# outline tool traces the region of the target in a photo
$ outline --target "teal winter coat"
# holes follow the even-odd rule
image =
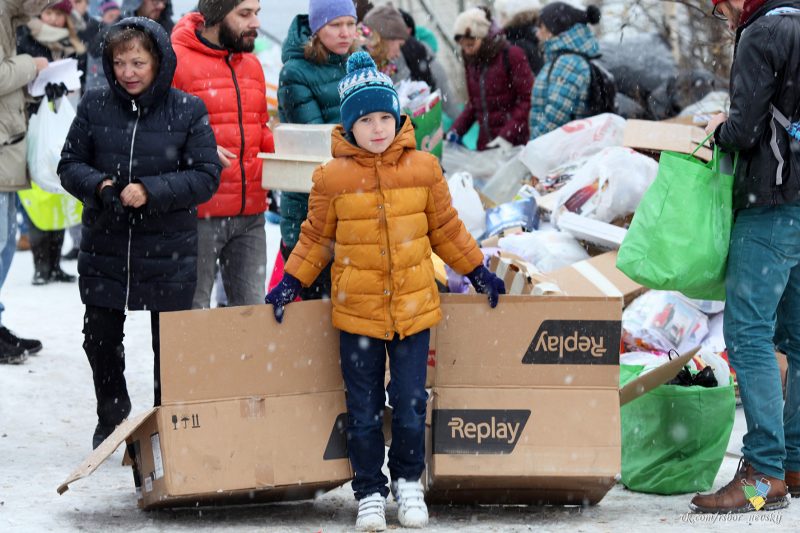
[[[284,64],[279,76],[278,103],[280,123],[315,124],[336,124],[341,122],[338,82],[346,75],[347,56],[330,54],[328,62],[320,65],[309,61],[304,57],[304,46],[312,37],[307,14],[296,15],[291,25],[282,49],[282,60]],[[300,227],[307,214],[309,195],[304,193],[287,193],[281,195],[281,233],[283,241],[290,251],[299,239]]]
[[[599,54],[599,44],[587,24],[578,23],[566,31],[544,42],[544,55],[545,63],[534,81],[532,97],[530,139],[534,139],[569,122],[589,115],[588,101],[591,72],[588,61],[580,56],[563,52],[578,52],[592,57]]]

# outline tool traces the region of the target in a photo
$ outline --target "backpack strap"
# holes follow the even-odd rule
[[[780,152],[777,142],[777,129],[775,125],[776,122],[788,130],[791,126],[789,119],[779,110],[772,104],[770,104],[770,111],[774,120],[770,121],[771,134],[770,145],[773,154],[778,162],[778,167],[776,173],[776,185],[780,186],[783,182],[783,169],[785,162]]]
[[[548,84],[554,67],[558,59],[564,55],[574,55],[582,57],[586,61],[589,66],[591,74],[591,60],[597,59],[601,57],[601,55],[591,56],[587,54],[580,52],[574,51],[562,50],[557,52],[548,70],[547,80]]]

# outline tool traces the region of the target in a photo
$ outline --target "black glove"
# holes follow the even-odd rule
[[[277,322],[281,324],[284,313],[284,307],[296,299],[302,287],[300,281],[289,274],[285,273],[280,282],[265,296],[265,304],[272,304],[274,308],[274,315]]]
[[[118,216],[121,216],[125,214],[125,208],[122,204],[119,195],[114,187],[109,185],[104,187],[100,192],[100,196],[103,208],[107,213]]]
[[[477,292],[488,295],[489,303],[492,308],[497,306],[499,295],[507,292],[503,281],[493,273],[486,268],[485,266],[481,265],[467,275],[469,280]]]

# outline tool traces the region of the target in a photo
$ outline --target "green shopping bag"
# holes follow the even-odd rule
[[[687,297],[706,300],[725,300],[725,273],[733,215],[732,204],[733,176],[719,172],[720,151],[715,146],[712,161],[706,163],[695,158],[694,152],[690,155],[667,151],[662,153],[656,179],[646,192],[636,211],[630,227],[618,253],[617,267],[634,281],[652,289],[681,291]],[[710,135],[698,146],[698,150],[709,139]]]
[[[622,446],[622,464],[621,481],[628,489],[641,492],[661,494],[674,494],[706,491],[711,488],[725,454],[732,430],[735,414],[735,397],[733,385],[731,381],[727,386],[709,388],[697,386],[662,385],[621,407]],[[638,377],[644,367],[635,365],[620,365],[620,386]]]
[[[442,125],[443,119],[441,95],[436,91],[426,105],[414,111],[409,111],[409,115],[414,126],[417,149],[423,151],[431,153],[441,160],[444,140]]]

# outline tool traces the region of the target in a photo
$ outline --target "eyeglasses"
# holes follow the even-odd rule
[[[727,21],[727,16],[719,10],[719,6],[722,4],[715,4],[713,7],[712,12],[712,16],[717,19],[721,21]]]
[[[454,39],[455,39],[456,43],[461,44],[472,44],[477,40],[475,37],[462,35],[455,35]]]

